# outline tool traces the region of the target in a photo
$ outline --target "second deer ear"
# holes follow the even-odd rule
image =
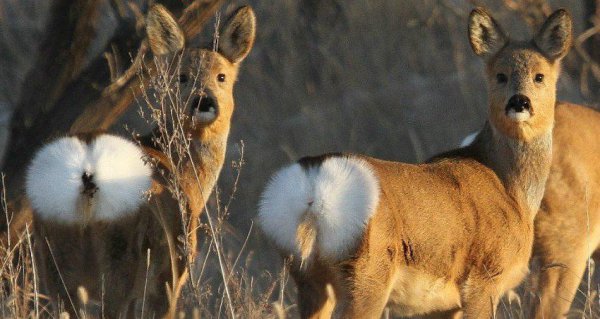
[[[507,43],[507,39],[503,31],[489,13],[482,8],[476,8],[470,13],[468,27],[470,43],[475,54],[484,58],[488,58],[499,52]]]
[[[234,63],[241,62],[249,53],[254,43],[256,30],[256,20],[254,12],[250,6],[243,6],[235,11],[225,24],[220,37],[219,48],[219,52],[229,60]]]
[[[170,12],[163,6],[159,4],[154,4],[148,12],[146,19],[146,29],[149,43],[151,50],[155,56],[158,56],[170,54],[178,52],[184,47],[185,41],[185,36],[180,26]]]
[[[572,41],[572,20],[570,15],[565,9],[559,9],[552,14],[545,22],[538,33],[534,38],[535,44],[548,59],[555,60],[564,57],[569,51]]]

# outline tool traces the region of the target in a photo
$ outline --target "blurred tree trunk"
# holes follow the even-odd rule
[[[84,71],[91,45],[96,38],[97,33],[103,31],[95,29],[102,17],[101,0],[84,0],[80,1],[62,0],[55,0],[52,5],[46,32],[36,63],[25,79],[21,98],[16,107],[11,124],[11,136],[3,168],[7,176],[6,185],[9,195],[22,193],[23,168],[29,160],[32,152],[56,133],[64,133],[68,127],[68,122],[73,116],[73,110],[83,107],[85,102],[97,97],[102,88],[108,85],[110,79],[106,62],[102,56],[94,58]],[[130,41],[137,34],[125,23],[118,26],[113,39],[109,42],[115,44],[126,54],[137,41]],[[129,22],[124,19],[119,22]],[[78,96],[74,99],[68,96]]]
[[[48,136],[39,135],[34,143],[30,130],[38,125],[41,120],[46,120],[53,109],[55,102],[59,100],[72,82],[76,78],[81,74],[88,50],[96,34],[94,27],[99,17],[98,7],[101,1],[97,0],[74,1],[68,0],[55,0],[51,6],[47,29],[38,54],[37,60],[25,79],[21,98],[16,107],[11,124],[11,136],[3,169],[7,176],[7,188],[10,194],[21,191],[14,186],[13,181],[21,176],[21,172],[16,166],[21,166],[29,159],[28,154]]]

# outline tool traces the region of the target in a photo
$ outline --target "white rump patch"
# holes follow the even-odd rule
[[[67,137],[58,139],[42,147],[37,153],[28,168],[26,179],[26,193],[37,214],[43,218],[72,223],[81,221],[82,215],[78,208],[78,202],[81,196],[89,196],[82,194],[83,185],[82,174],[92,175],[92,182],[98,187],[92,198],[92,218],[96,220],[112,220],[123,216],[137,209],[144,200],[144,193],[150,188],[152,169],[144,163],[142,150],[134,143],[123,138],[111,135],[100,135],[88,145],[76,137]]]
[[[354,157],[332,157],[327,159],[320,165],[305,170],[302,166],[296,163],[282,169],[273,176],[262,195],[258,214],[259,222],[264,232],[282,249],[294,254],[299,254],[296,238],[297,227],[303,214],[308,211],[316,216],[318,227],[317,244],[321,257],[337,260],[344,259],[355,246],[363,233],[366,225],[376,209],[379,199],[379,189],[378,180],[367,161]]]
[[[479,133],[479,131],[475,132],[474,132],[465,137],[461,142],[459,147],[462,148],[463,148],[472,144],[475,140]]]

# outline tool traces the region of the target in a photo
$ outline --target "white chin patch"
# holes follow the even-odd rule
[[[531,114],[528,110],[524,110],[521,112],[517,112],[513,109],[510,109],[507,114],[508,117],[513,120],[517,122],[522,122],[526,121],[531,118]]]
[[[199,122],[204,123],[213,121],[216,117],[216,109],[212,106],[208,112],[201,112],[197,110],[195,111],[193,115],[194,119],[195,120]]]

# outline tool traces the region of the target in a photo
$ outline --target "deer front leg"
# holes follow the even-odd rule
[[[569,254],[562,256],[566,257],[542,263],[542,267],[547,266],[541,269],[539,287],[540,287],[539,296],[537,299],[538,304],[535,305],[532,318],[542,318],[546,319],[559,318],[566,318],[566,317],[585,271],[588,256],[585,250],[571,250]],[[574,249],[578,245],[573,245]]]
[[[462,318],[469,319],[480,319],[494,318],[495,314],[496,306],[500,297],[496,286],[489,282],[485,282],[480,285],[475,284],[470,286],[467,294],[463,294],[462,301]]]

